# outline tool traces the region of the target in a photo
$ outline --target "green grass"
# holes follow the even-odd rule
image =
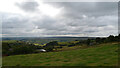
[[[118,48],[118,44],[103,44],[96,47],[92,47],[83,49],[78,49],[66,51],[56,52],[41,53],[35,54],[19,55],[18,55],[3,57],[3,66],[14,66],[18,65],[23,66],[116,66],[118,61],[118,53],[116,51]]]
[[[0,41],[4,43],[4,42],[9,43],[15,43],[17,41],[15,40],[4,40],[6,41]]]

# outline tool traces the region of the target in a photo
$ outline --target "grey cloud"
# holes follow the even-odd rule
[[[16,3],[16,7],[17,6],[21,9],[25,11],[27,11],[32,12],[37,10],[37,7],[40,5],[36,2],[24,2],[20,3]]]
[[[81,34],[84,34],[86,36],[108,36],[110,34],[116,35],[117,33],[118,24],[117,19],[117,3],[115,2],[99,2],[101,3],[90,2],[84,3],[86,2],[62,2],[58,3],[45,3],[51,5],[57,8],[64,7],[64,9],[63,9],[58,17],[54,18],[47,16],[42,16],[42,18],[39,18],[39,17],[34,20],[32,20],[36,17],[30,18],[28,16],[24,17],[25,16],[17,17],[11,17],[6,19],[3,24],[3,33],[6,34],[19,34],[23,36],[29,36],[27,35],[33,36],[37,36],[42,35],[40,36],[49,35],[54,35],[52,36],[59,35],[72,35],[81,36]],[[37,3],[35,2],[31,3],[24,4],[24,3],[19,4],[19,7],[25,11],[36,11],[38,6]],[[36,5],[32,6],[32,5],[34,4],[33,3],[36,4]],[[29,8],[31,5],[32,7],[31,8]],[[30,6],[26,6],[26,5],[30,5]],[[86,17],[83,16],[85,15]],[[36,27],[38,28],[35,28]]]
[[[60,3],[48,3],[50,4],[57,7],[64,7],[66,11],[62,14],[68,17],[71,17],[74,18],[72,17],[79,18],[81,17],[79,16],[84,14],[88,16],[93,16],[98,17],[99,16],[108,15],[115,14],[116,10],[117,10],[118,4],[117,2],[64,2]]]
[[[62,21],[58,21],[55,19],[51,18],[47,16],[43,17],[43,18],[36,21],[33,21],[36,26],[38,26],[38,29],[42,29],[51,30],[56,30],[61,31],[66,30],[66,26],[64,24],[60,24],[62,23]],[[64,22],[63,21],[63,23],[64,23]]]
[[[6,18],[2,21],[3,23],[2,22],[2,26],[3,30],[5,28],[11,29],[9,28],[25,28],[25,27],[28,23],[29,19],[24,18],[20,17],[21,18],[17,17],[9,17],[11,18]],[[27,22],[27,23],[26,24],[26,22]]]
[[[8,15],[10,14],[3,16],[4,18],[2,21],[2,32],[3,34],[7,34],[11,36],[11,35],[15,36],[13,35],[24,35],[25,33],[29,33],[27,32],[25,31],[27,30],[32,31],[30,30],[34,29],[34,27],[31,22],[29,22],[30,19],[22,16],[16,15],[17,14],[11,15],[12,14]]]

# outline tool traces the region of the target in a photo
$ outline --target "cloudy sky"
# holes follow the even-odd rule
[[[2,0],[4,1],[0,2],[0,17],[2,25],[2,36],[5,37],[41,37],[60,36],[67,36],[88,37],[101,36],[101,37],[105,36],[109,36],[110,34],[115,35],[119,34],[118,33],[118,3],[116,2],[40,2],[39,0],[35,0],[29,1],[31,2],[25,1],[11,0],[10,2],[6,2],[6,0]]]

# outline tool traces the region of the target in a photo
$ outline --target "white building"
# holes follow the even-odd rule
[[[44,49],[39,49],[40,52],[46,52],[46,50]]]

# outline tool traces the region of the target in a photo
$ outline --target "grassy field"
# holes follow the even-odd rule
[[[73,48],[73,50],[69,50],[68,48],[68,51],[53,52],[43,53],[32,54],[22,55],[18,55],[3,57],[3,66],[17,66],[15,65],[24,66],[116,66],[118,62],[118,55],[117,51],[118,47],[118,44],[114,43],[113,44],[109,43],[110,44],[102,44],[95,47],[93,47],[81,49],[78,48],[78,49]]]

